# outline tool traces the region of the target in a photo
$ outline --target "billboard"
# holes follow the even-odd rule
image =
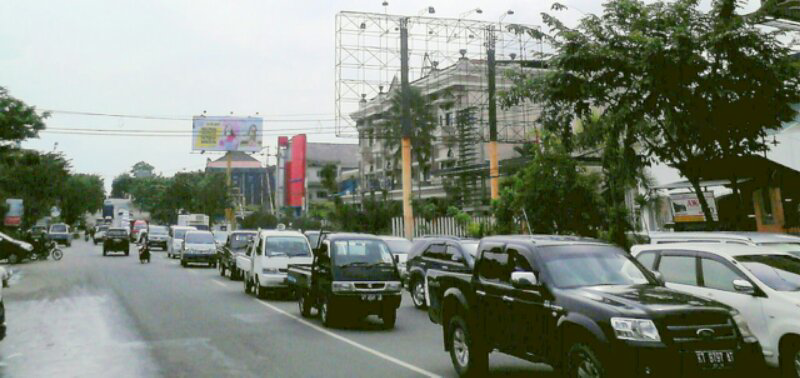
[[[695,193],[684,193],[680,194],[670,194],[670,202],[674,223],[689,222],[704,222],[705,219],[700,202]],[[711,192],[703,192],[712,214],[713,220],[718,222],[718,216],[714,194]]]
[[[306,180],[306,134],[300,134],[291,138],[289,145],[289,149],[288,158],[286,162],[286,176],[287,200],[286,205],[292,207],[304,207]]]
[[[199,151],[234,151],[257,152],[262,149],[262,137],[263,119],[257,117],[197,116],[193,118],[192,150]]]
[[[21,226],[21,222],[24,212],[23,199],[6,199],[6,203],[8,207],[8,210],[4,218],[4,226],[13,227],[17,227]]]

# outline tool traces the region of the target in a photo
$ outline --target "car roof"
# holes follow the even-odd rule
[[[205,230],[190,230],[187,232],[187,236],[189,234],[210,234],[214,235],[209,231]]]
[[[736,235],[746,237],[755,243],[759,244],[762,243],[800,243],[800,237],[793,235],[778,233],[760,232],[756,232],[752,231],[750,232],[720,232],[721,234],[732,235]]]
[[[280,230],[261,230],[259,236],[263,238],[263,237],[274,236],[298,236],[305,237],[302,233],[298,231],[288,230],[278,231]]]
[[[377,237],[385,241],[402,241],[411,242],[407,239],[402,237],[392,236],[384,236],[382,235]]]
[[[109,231],[114,230],[118,230],[127,231],[127,229],[122,227],[109,227],[108,229]]]
[[[634,255],[645,251],[662,250],[684,250],[704,252],[722,256],[761,255],[792,255],[769,246],[759,246],[735,244],[707,243],[672,243],[668,244],[645,244],[633,246],[631,250]]]
[[[362,233],[331,233],[326,235],[326,240],[336,240],[355,239],[378,240],[383,240],[378,237],[374,235],[370,234]]]
[[[531,234],[533,235],[501,235],[485,237],[480,241],[507,241],[511,240],[518,241],[528,241],[533,242],[538,245],[551,244],[566,244],[580,242],[580,243],[599,244],[609,244],[595,238],[567,235]]]
[[[196,227],[192,226],[178,226],[174,225],[170,227],[174,230],[186,229],[191,230],[197,230]]]
[[[701,232],[689,231],[687,232],[652,232],[648,235],[651,241],[658,240],[690,240],[694,239],[727,240],[731,240],[750,241],[750,238],[744,235],[738,233],[716,232]]]

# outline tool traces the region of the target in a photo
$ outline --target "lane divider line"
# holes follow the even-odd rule
[[[406,362],[371,348],[321,327],[293,314],[287,312],[269,303],[256,299],[257,302],[270,309],[293,319],[313,329],[338,340],[348,344],[361,350],[405,368],[427,377],[440,377],[438,375]]]
[[[228,286],[221,282],[217,280],[213,280],[211,281],[218,285],[225,288],[228,288]]]

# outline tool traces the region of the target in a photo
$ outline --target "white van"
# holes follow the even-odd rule
[[[187,232],[196,230],[196,228],[191,226],[171,226],[170,231],[170,239],[168,253],[168,258],[180,258],[181,250],[183,245],[183,241]]]
[[[294,231],[280,231],[270,230],[268,231],[261,231],[243,255],[237,255],[237,266],[243,273],[244,289],[247,294],[253,291],[260,298],[265,298],[270,291],[288,290],[287,275],[288,264],[312,264],[312,252],[310,244],[304,234]]]

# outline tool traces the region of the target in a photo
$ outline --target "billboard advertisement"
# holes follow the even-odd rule
[[[21,226],[21,222],[24,212],[23,199],[6,199],[6,204],[8,208],[4,218],[4,226],[11,227],[17,227]]]
[[[306,162],[306,134],[300,134],[291,138],[289,142],[289,154],[286,164],[286,168],[287,206],[296,207],[303,207],[305,198]]]
[[[670,201],[674,223],[689,222],[705,222],[705,217],[700,202],[694,193],[684,193],[680,194],[670,194]],[[712,214],[713,220],[718,222],[718,216],[714,194],[711,192],[703,192]]]
[[[193,118],[192,151],[234,151],[259,152],[262,148],[263,119],[257,117],[197,116]]]

